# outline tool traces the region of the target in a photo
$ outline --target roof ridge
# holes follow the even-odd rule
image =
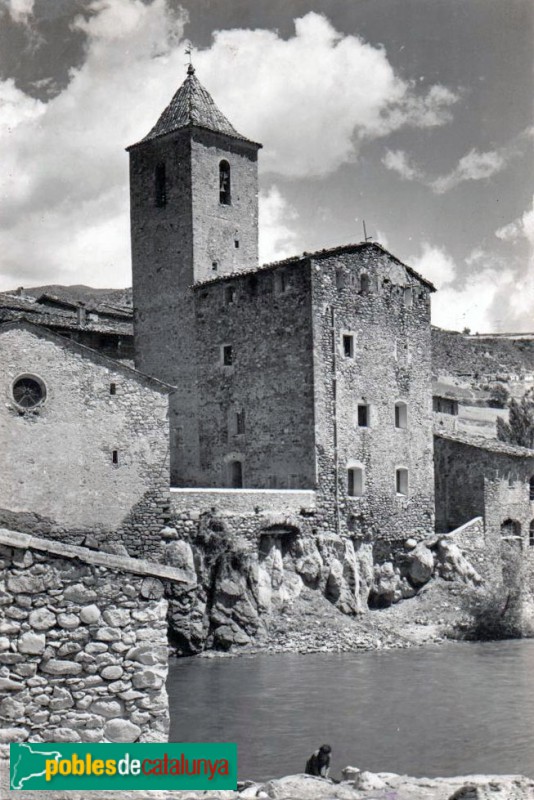
[[[173,132],[193,126],[202,128],[253,144],[257,144],[238,133],[238,132],[223,113],[217,106],[210,94],[196,77],[194,69],[190,65],[185,79],[157,120],[146,136],[137,143],[145,142]]]

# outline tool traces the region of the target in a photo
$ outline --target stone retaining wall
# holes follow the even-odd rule
[[[315,509],[315,491],[311,490],[210,489],[193,489],[171,488],[171,512],[178,514],[188,512],[194,509],[200,513],[213,510],[217,513],[236,515],[264,513],[268,512],[281,513],[287,515],[294,513],[298,514],[302,509],[309,510]]]
[[[167,672],[167,602],[163,597],[163,579],[178,585],[189,583],[181,570],[135,559],[74,547],[0,529],[0,687],[3,697],[0,702],[0,742],[19,741],[68,741],[101,742],[167,741],[169,714],[165,683]]]

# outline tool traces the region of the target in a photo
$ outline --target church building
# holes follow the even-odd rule
[[[337,529],[393,537],[427,533],[433,529],[433,461],[431,387],[430,296],[434,286],[372,241],[338,247],[264,266],[258,264],[258,155],[261,145],[238,133],[214,102],[189,65],[187,77],[150,132],[141,141],[129,147],[135,358],[137,369],[177,388],[170,398],[171,485],[178,487],[317,490],[317,504],[328,513]]]

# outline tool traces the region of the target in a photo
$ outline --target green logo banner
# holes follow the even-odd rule
[[[191,789],[212,790],[237,789],[237,743],[164,743],[129,744],[33,743],[10,744],[10,789],[15,790],[173,790]]]

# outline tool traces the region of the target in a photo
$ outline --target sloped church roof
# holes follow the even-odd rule
[[[211,96],[196,77],[194,68],[190,63],[187,73],[187,77],[150,131],[138,144],[154,139],[177,130],[191,126],[203,128],[262,147],[238,133],[229,121],[216,105]]]

